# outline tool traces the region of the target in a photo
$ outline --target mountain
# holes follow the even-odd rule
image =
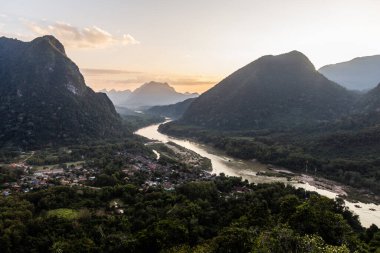
[[[0,38],[0,147],[7,146],[35,147],[42,145],[83,141],[95,138],[107,138],[121,135],[121,120],[112,103],[104,93],[96,93],[90,88],[86,86],[84,79],[77,66],[67,56],[63,46],[54,36],[46,36],[37,38],[30,42],[24,42],[14,39]]]
[[[118,105],[122,104],[124,102],[128,99],[132,92],[129,90],[118,91],[113,89],[108,91],[109,90],[104,89],[99,92],[106,93],[107,95],[113,103],[113,104]]]
[[[174,88],[165,83],[154,82],[146,83],[132,92],[127,99],[123,102],[117,103],[113,100],[115,104],[124,107],[135,109],[139,109],[145,107],[149,107],[157,105],[165,105],[172,104],[183,101],[189,98],[197,97],[199,95],[195,93],[182,93],[176,92]]]
[[[363,128],[373,127],[377,125],[380,127],[380,83],[375,88],[362,95],[355,105],[351,113],[345,123],[350,127],[356,130]]]
[[[188,108],[190,105],[196,98],[189,98],[184,101],[169,105],[158,106],[154,106],[148,109],[146,112],[152,114],[160,116],[169,117],[173,119],[177,119],[181,117]]]
[[[374,88],[380,81],[380,55],[376,55],[374,56],[360,57],[349,61],[330,65],[325,66],[317,70],[324,75],[329,79],[340,84],[345,87],[349,89],[356,90],[368,90]]]
[[[274,128],[281,129],[299,127],[329,121],[347,113],[356,99],[356,94],[327,79],[323,75],[316,71],[313,65],[306,56],[296,50],[285,54],[274,56],[270,55],[264,56],[236,71],[196,99],[184,114],[181,121],[186,124],[195,125],[218,129],[230,130]]]
[[[358,103],[360,108],[365,112],[375,112],[379,114],[380,116],[380,82],[377,86],[362,96]]]

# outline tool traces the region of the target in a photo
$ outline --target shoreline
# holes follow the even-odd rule
[[[279,177],[289,178],[289,176],[293,180],[302,184],[308,184],[318,189],[325,190],[337,195],[345,200],[355,203],[356,202],[361,202],[366,204],[371,203],[378,205],[380,205],[380,196],[377,196],[365,189],[354,188],[350,186],[324,177],[301,173],[297,171],[292,171],[291,169],[285,168],[271,164],[267,163],[262,163],[267,166],[268,170],[274,172],[278,173],[278,175],[272,175],[272,177]],[[255,159],[243,159],[232,156],[227,154],[224,150],[213,147],[212,143],[208,143],[200,141],[195,137],[181,137],[170,135],[167,133],[161,132],[159,128],[156,130],[161,134],[163,134],[175,139],[183,140],[208,146],[220,152],[220,155],[229,156],[235,159],[246,161],[256,161],[261,162]],[[160,127],[160,125],[173,121],[167,118],[165,121],[158,123]],[[263,172],[264,174],[267,172]]]
[[[364,190],[353,188],[335,181],[324,178],[323,177],[313,176],[305,174],[296,175],[295,179],[308,184],[317,188],[331,192],[337,194],[337,196],[349,201],[355,203],[361,202],[366,204],[373,203],[376,205],[380,205],[380,197],[373,194],[372,196],[366,191]]]
[[[195,152],[204,157],[209,158],[212,162],[212,174],[218,174],[223,173],[230,176],[240,177],[244,180],[246,179],[252,183],[258,184],[263,183],[281,182],[306,191],[315,192],[320,195],[332,199],[339,198],[343,199],[346,207],[353,213],[358,216],[363,227],[368,227],[372,224],[380,225],[380,209],[378,205],[378,201],[370,195],[365,195],[365,193],[351,190],[351,188],[327,179],[295,172],[285,168],[266,163],[261,163],[255,159],[250,159],[244,160],[227,155],[223,150],[218,149],[207,143],[190,138],[173,137],[170,135],[164,134],[158,131],[159,124],[155,124],[136,131],[135,134],[145,137],[149,141],[157,141],[165,143],[170,141],[182,146]]]

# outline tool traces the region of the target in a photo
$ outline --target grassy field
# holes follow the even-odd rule
[[[64,208],[60,208],[60,209],[49,210],[47,214],[47,216],[54,217],[52,216],[56,217],[71,220],[76,219],[79,217],[79,213],[77,210]]]
[[[42,170],[47,168],[50,169],[54,168],[59,167],[60,164],[51,164],[53,165],[49,165],[33,166],[34,170],[35,168],[38,172],[38,170]],[[83,161],[77,161],[75,162],[68,162],[63,164],[66,164],[68,166],[75,165],[73,166],[77,166],[85,162]]]

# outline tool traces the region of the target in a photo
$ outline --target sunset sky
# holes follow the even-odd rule
[[[263,55],[284,53],[296,49],[307,55],[317,68],[327,64],[348,60],[360,56],[380,54],[380,1],[376,0],[245,0],[193,0],[189,1],[175,0],[67,0],[63,1],[43,0],[0,0],[0,35],[28,41],[38,36],[49,34],[56,36],[65,46],[68,55],[81,69],[89,86],[96,90],[113,88],[118,90],[133,89],[150,80],[169,82],[178,91],[203,92],[232,72]]]

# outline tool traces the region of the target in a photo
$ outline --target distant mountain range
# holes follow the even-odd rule
[[[248,129],[279,128],[284,129],[330,121],[348,113],[351,106],[357,98],[354,93],[329,80],[318,72],[306,56],[296,50],[285,54],[274,56],[270,55],[264,56],[233,73],[195,100],[189,107],[182,117],[181,121],[187,124],[196,125],[218,129]]]
[[[108,91],[105,89],[99,91],[107,94],[107,95],[114,104],[115,105],[121,105],[125,103],[128,99],[132,92],[129,90],[118,91],[113,89]]]
[[[64,47],[58,40],[51,36],[38,37],[30,42],[23,42],[18,40],[1,37],[0,44],[0,146],[36,147],[42,145],[77,142],[94,138],[98,139],[112,137],[121,136],[121,120],[112,103],[104,93],[95,93],[91,88],[87,87],[77,66],[67,57]]]
[[[199,95],[196,93],[180,93],[166,83],[162,83],[153,81],[144,84],[132,92],[128,90],[124,91],[117,91],[113,90],[109,91],[103,90],[109,97],[115,105],[132,109],[142,109],[153,106],[160,105],[167,105],[172,104],[183,101],[189,98],[193,98]]]
[[[380,83],[380,55],[374,55],[376,56],[359,57],[349,61],[335,64],[328,65],[321,68],[318,71],[324,75],[329,79],[340,84],[348,89],[365,91],[373,88]]]

